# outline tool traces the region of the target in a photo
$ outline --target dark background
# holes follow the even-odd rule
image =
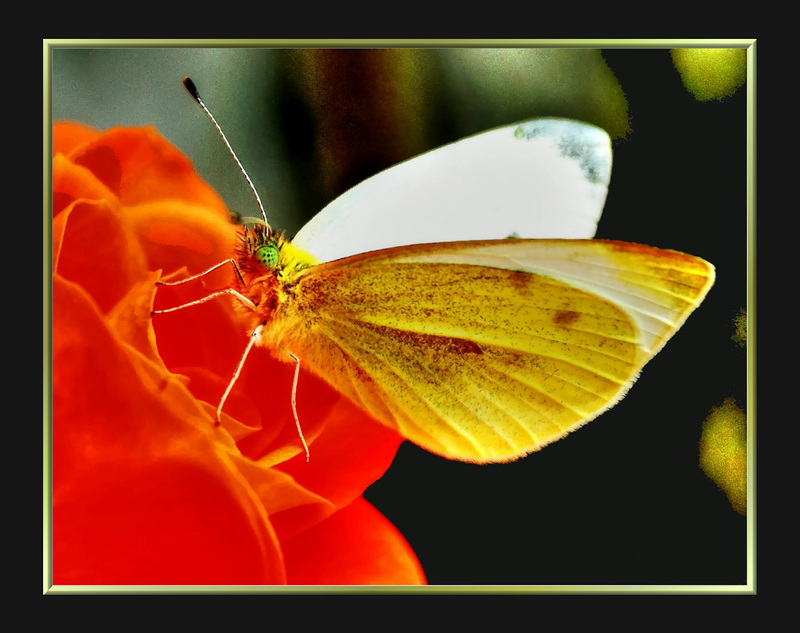
[[[405,442],[387,474],[367,490],[366,497],[396,525],[415,550],[431,584],[524,585],[733,585],[746,583],[747,523],[697,465],[701,425],[711,408],[732,397],[745,409],[748,377],[746,351],[731,340],[734,317],[747,303],[746,96],[744,88],[722,101],[698,102],[683,86],[666,50],[629,48],[598,51],[550,50],[528,55],[512,51],[493,51],[509,74],[495,73],[492,66],[467,64],[438,51],[332,51],[315,53],[262,49],[65,49],[52,51],[52,119],[76,119],[98,126],[153,124],[190,157],[233,210],[256,216],[250,193],[207,122],[180,85],[183,76],[191,76],[223,126],[264,199],[272,223],[292,233],[335,196],[372,173],[422,151],[484,129],[535,116],[571,116],[603,126],[614,138],[614,163],[609,194],[597,237],[644,243],[699,255],[717,266],[717,285],[683,328],[647,366],[636,384],[616,407],[563,440],[512,464],[478,466],[446,461]]]

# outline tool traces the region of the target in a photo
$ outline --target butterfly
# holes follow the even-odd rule
[[[372,416],[422,448],[450,459],[479,463],[512,461],[551,443],[601,414],[624,396],[646,364],[678,330],[714,284],[714,266],[695,256],[631,243],[593,239],[610,180],[611,150],[607,134],[595,126],[564,119],[538,119],[480,134],[433,151],[389,169],[363,182],[328,205],[291,240],[261,219],[245,221],[235,255],[229,260],[236,272],[234,286],[220,293],[234,296],[250,316],[252,337],[233,380],[253,345],[267,347],[279,359],[295,363],[295,389],[300,365],[314,372]]]

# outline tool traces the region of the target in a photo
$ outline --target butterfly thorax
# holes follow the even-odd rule
[[[262,324],[266,326],[263,339],[258,343],[271,346],[270,326],[280,323],[282,315],[293,310],[297,281],[302,272],[317,263],[311,255],[293,246],[282,232],[273,230],[269,225],[261,222],[242,228],[235,255],[239,276],[236,280],[237,290],[256,306],[254,311],[244,306],[253,317],[253,327]]]

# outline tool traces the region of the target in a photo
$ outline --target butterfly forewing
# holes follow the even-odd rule
[[[330,261],[360,253],[397,246],[445,241],[503,239],[513,236],[525,238],[593,238],[605,202],[612,166],[611,140],[603,129],[575,120],[542,118],[488,131],[439,148],[399,164],[364,181],[329,204],[298,232],[293,242],[322,261]]]

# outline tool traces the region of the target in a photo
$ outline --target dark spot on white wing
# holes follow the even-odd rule
[[[610,167],[602,155],[595,151],[592,145],[581,142],[577,136],[574,137],[566,136],[558,146],[562,156],[569,158],[578,163],[582,172],[589,182],[604,184],[604,175],[610,171]]]
[[[538,121],[533,121],[517,127],[514,133],[517,138],[524,138],[528,140],[542,136],[544,125]]]
[[[570,133],[564,128],[559,129],[558,137],[552,135],[552,120],[546,121],[535,121],[519,126],[515,131],[515,135],[529,140],[538,137],[550,137],[554,142],[558,138],[557,147],[561,155],[577,163],[588,181],[597,184],[605,184],[605,178],[611,169],[608,152],[596,152],[597,144],[590,142],[592,138],[580,133]]]

